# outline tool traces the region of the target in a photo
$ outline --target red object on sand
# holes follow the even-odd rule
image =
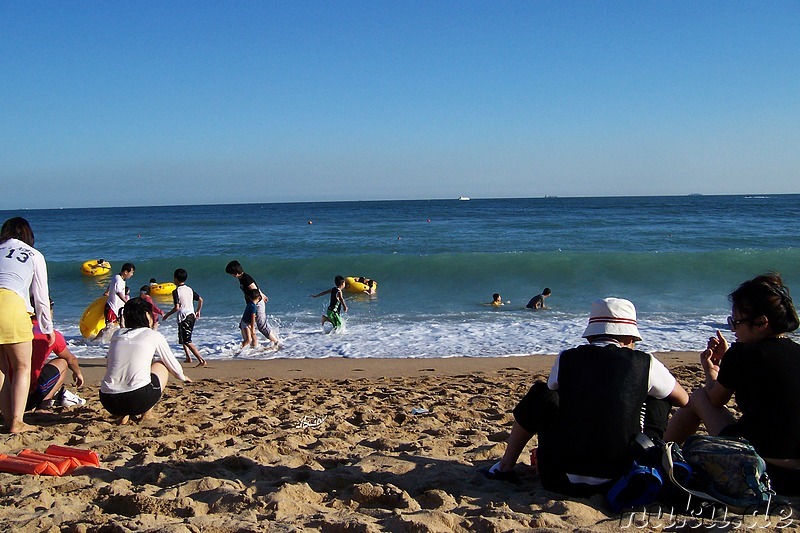
[[[96,466],[100,464],[98,455],[92,450],[87,450],[69,447],[54,445],[50,445],[46,450],[45,454],[49,454],[64,457],[71,457],[79,461],[81,465]]]
[[[15,456],[17,457],[4,455],[0,460],[0,471],[4,472],[24,474],[60,476],[58,470],[51,462],[30,458]]]
[[[18,456],[22,458],[29,458],[52,463],[59,473],[58,475],[63,475],[70,472],[81,465],[80,461],[72,457],[67,457],[38,452],[26,449],[19,452]]]

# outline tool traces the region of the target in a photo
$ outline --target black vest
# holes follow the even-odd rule
[[[632,437],[641,431],[641,417],[643,405],[647,397],[650,356],[644,352],[611,345],[604,346],[584,345],[564,352],[560,355],[558,372],[559,412],[558,420],[553,435],[540,435],[540,443],[548,449],[548,455],[559,463],[561,472],[605,478],[615,478],[627,471],[631,460],[629,446]]]

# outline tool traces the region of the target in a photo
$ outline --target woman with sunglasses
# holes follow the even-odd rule
[[[765,460],[773,488],[781,494],[800,494],[800,396],[797,392],[797,385],[800,381],[800,346],[786,335],[798,328],[798,316],[789,293],[778,273],[769,273],[745,282],[729,296],[732,306],[732,314],[727,320],[736,340],[731,346],[719,331],[709,339],[707,349],[699,355],[706,378],[706,385],[692,392],[688,405],[677,412],[670,421],[664,440],[681,443],[698,429],[699,423],[703,422],[709,434],[746,438]],[[742,415],[738,420],[725,406],[734,394]]]

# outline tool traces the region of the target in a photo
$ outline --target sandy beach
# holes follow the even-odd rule
[[[83,467],[64,477],[0,474],[0,523],[6,531],[193,531],[216,532],[251,531],[516,531],[529,529],[616,531],[625,526],[625,519],[610,513],[602,497],[567,500],[542,488],[525,452],[518,468],[521,485],[486,480],[479,471],[502,455],[512,420],[511,409],[532,383],[548,374],[554,356],[503,358],[397,359],[334,359],[210,361],[208,369],[185,368],[193,383],[170,382],[153,420],[117,427],[98,401],[98,384],[104,372],[104,360],[81,360],[87,383],[79,393],[89,400],[85,406],[66,408],[51,414],[28,414],[25,420],[40,427],[36,432],[1,436],[0,452],[12,455],[24,449],[43,451],[50,443],[90,449],[100,454],[100,467]],[[702,380],[695,354],[669,353],[657,355],[688,389]],[[662,529],[668,520],[663,519],[646,529]],[[796,529],[800,518],[782,524]]]

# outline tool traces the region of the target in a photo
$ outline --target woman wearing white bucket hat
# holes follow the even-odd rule
[[[630,443],[641,432],[659,439],[665,430],[671,405],[682,406],[688,402],[688,395],[663,364],[649,354],[635,349],[635,343],[642,339],[637,324],[635,307],[630,301],[618,298],[604,298],[593,302],[588,324],[583,335],[590,343],[562,352],[556,359],[547,382],[536,382],[514,410],[515,421],[502,459],[484,473],[491,479],[515,481],[514,467],[520,454],[533,435],[538,434],[537,466],[542,484],[546,489],[573,495],[585,495],[607,491],[612,482],[628,471],[632,461]]]

